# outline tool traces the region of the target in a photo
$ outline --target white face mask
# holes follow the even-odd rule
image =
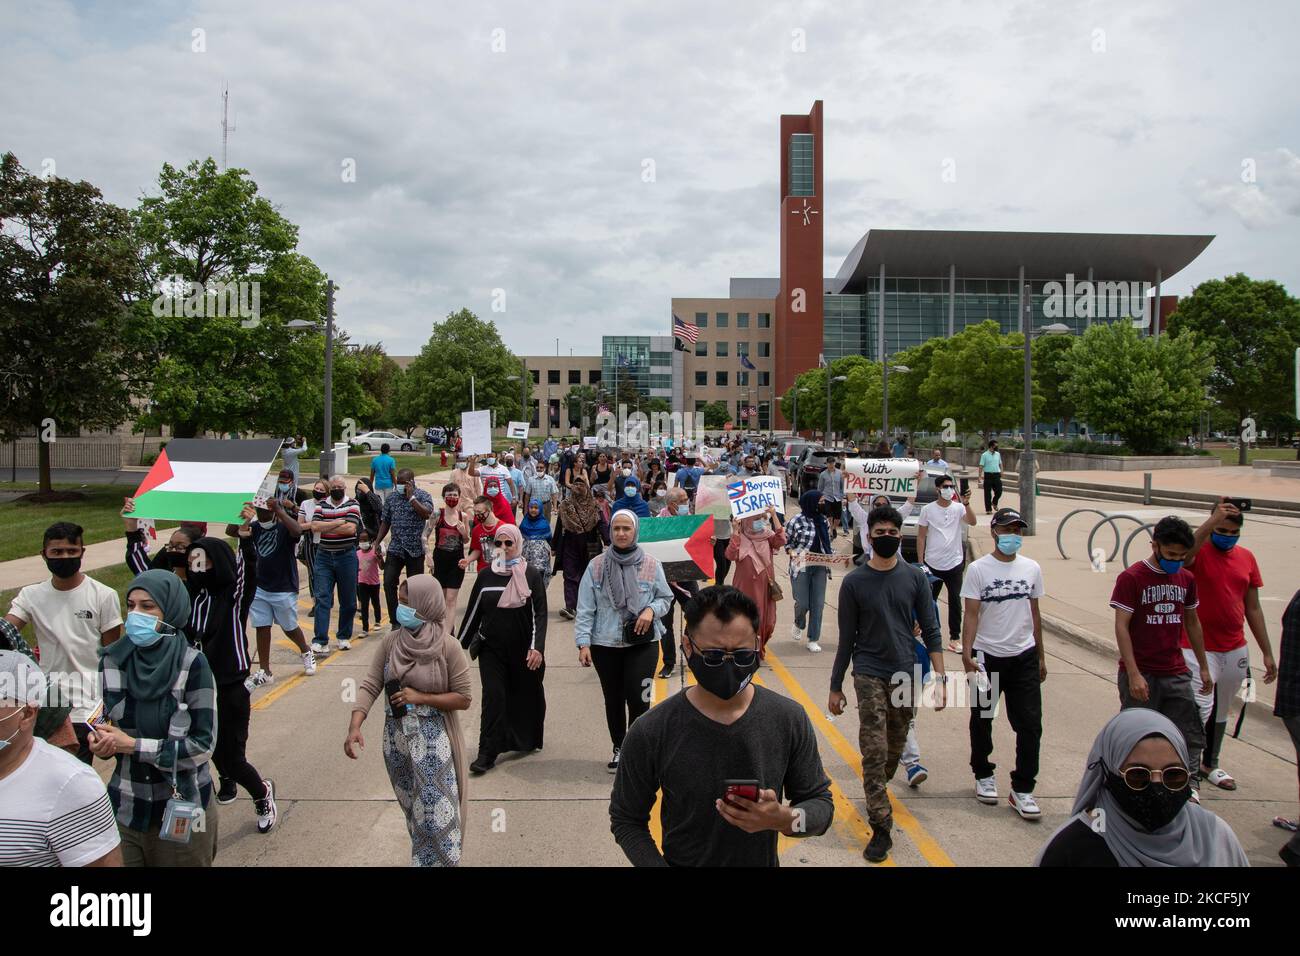
[[[945,487],[939,490],[941,495],[945,500],[953,500],[955,493],[954,489],[950,487]]]
[[[21,725],[7,738],[0,739],[0,752],[10,746],[10,742],[17,736],[21,729]],[[23,712],[21,708],[12,714],[0,719],[0,723],[7,721],[14,717],[21,715]]]

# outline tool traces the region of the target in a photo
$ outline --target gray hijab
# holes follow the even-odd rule
[[[604,574],[605,584],[611,603],[615,610],[625,611],[627,616],[636,617],[644,608],[638,583],[638,572],[644,553],[636,543],[636,536],[639,532],[639,520],[635,514],[626,510],[615,512],[611,520],[611,545],[606,549]],[[615,522],[629,517],[634,523],[634,549],[629,554],[620,554],[612,544],[612,529]]]
[[[1174,747],[1184,765],[1190,767],[1188,751],[1183,735],[1167,717],[1152,709],[1136,707],[1121,711],[1102,729],[1093,744],[1076,797],[1071,819],[1053,833],[1034,862],[1039,867],[1046,848],[1064,828],[1079,820],[1098,831],[1121,867],[1249,866],[1246,856],[1231,829],[1212,813],[1190,800],[1169,825],[1149,833],[1124,814],[1105,786],[1105,768],[1116,774],[1138,742],[1154,734],[1166,738]],[[1105,814],[1094,819],[1092,811],[1098,808]]]

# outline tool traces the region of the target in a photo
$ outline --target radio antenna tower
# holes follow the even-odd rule
[[[222,128],[222,162],[221,167],[223,171],[227,168],[227,159],[228,139],[229,133],[235,131],[235,127],[229,123],[228,104],[229,95],[228,84],[223,87],[223,104],[221,128]]]

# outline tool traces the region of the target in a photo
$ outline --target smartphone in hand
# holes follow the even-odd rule
[[[1230,498],[1226,501],[1235,506],[1242,513],[1251,511],[1252,500],[1248,498]]]
[[[759,799],[758,795],[760,786],[758,780],[748,780],[734,779],[724,781],[724,793],[722,799],[728,803],[734,803],[731,797],[736,796],[755,802]]]

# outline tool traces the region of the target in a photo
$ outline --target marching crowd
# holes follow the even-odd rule
[[[357,759],[367,716],[380,703],[382,759],[409,830],[413,865],[454,866],[462,860],[469,778],[492,771],[500,755],[543,750],[550,578],[562,577],[560,618],[572,622],[578,664],[596,669],[610,741],[611,833],[634,865],[775,865],[778,835],[813,837],[828,829],[835,810],[812,724],[801,705],[756,683],[788,584],[794,603],[793,640],[820,652],[832,567],[844,568],[835,608],[838,638],[826,707],[835,716],[847,709],[846,677],[856,696],[870,862],[888,859],[893,821],[887,786],[901,765],[911,788],[925,783],[916,719],[924,707],[968,706],[970,767],[977,801],[1000,804],[992,732],[1001,699],[1016,742],[1007,803],[1020,817],[1034,821],[1047,663],[1039,605],[1045,586],[1040,566],[1020,552],[1025,521],[1001,502],[1001,456],[991,442],[980,458],[988,555],[969,561],[967,535],[981,534],[969,487],[955,481],[941,446],[922,456],[903,445],[874,451],[923,460],[913,498],[846,494],[841,461],[800,484],[788,522],[775,506],[737,520],[712,514],[713,577],[673,574],[639,542],[647,520],[695,514],[703,476],[785,476],[779,446],[737,437],[716,447],[613,451],[555,439],[483,456],[458,455],[449,480],[430,492],[384,448],[352,488],[340,475],[300,488],[297,444],[287,448],[274,492],[245,506],[241,522],[219,529],[183,522],[150,554],[150,531],[124,502],[125,563],[132,574],[122,615],[116,592],[82,572],[83,529],[66,521],[49,526],[41,547],[51,577],[21,590],[0,622],[0,865],[210,865],[218,847],[218,808],[249,796],[262,834],[278,824],[275,782],[247,761],[251,692],[274,681],[270,641],[276,628],[295,646],[308,676],[333,645],[350,650],[358,611],[362,634],[383,635],[348,720],[343,752]],[[1259,601],[1260,569],[1241,540],[1246,517],[1225,497],[1197,529],[1170,515],[1155,525],[1150,554],[1118,575],[1111,598],[1118,651],[1118,712],[1095,739],[1069,820],[1048,837],[1036,862],[1043,866],[1247,865],[1229,826],[1200,804],[1200,787],[1237,788],[1219,757],[1232,697],[1249,677],[1246,628],[1259,646],[1266,682],[1277,682],[1276,710],[1300,751],[1300,592],[1284,613],[1278,664]],[[673,675],[680,659],[696,683],[651,709],[652,678]],[[459,718],[473,703],[471,661],[479,664],[479,729],[472,751]],[[963,678],[947,674],[938,599],[946,590],[948,651],[960,656]],[[297,610],[303,573],[312,604],[309,639]],[[650,838],[650,810],[662,793],[662,846]],[[916,515],[915,562],[903,557],[906,520]],[[1300,865],[1300,835],[1279,851],[1287,865]],[[93,768],[95,758],[114,761],[107,786]]]

